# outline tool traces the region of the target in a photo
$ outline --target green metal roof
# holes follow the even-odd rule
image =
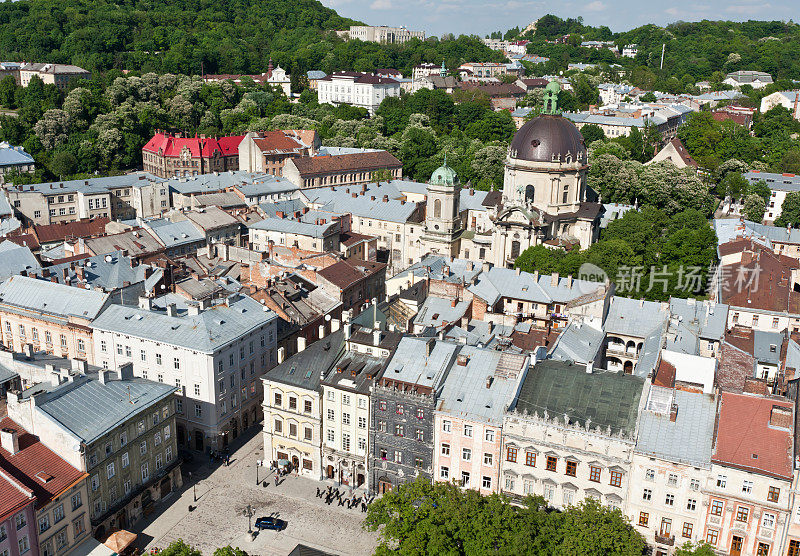
[[[575,365],[567,362],[546,360],[537,364],[527,375],[513,409],[519,412],[537,413],[541,416],[546,410],[549,417],[563,421],[564,414],[568,415],[570,423],[578,423],[583,427],[589,418],[593,429],[598,426],[604,430],[610,426],[613,435],[621,431],[632,435],[636,428],[638,408],[643,387],[643,379],[630,375],[601,371],[587,373],[585,365]]]

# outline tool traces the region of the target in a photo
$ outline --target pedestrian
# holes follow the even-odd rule
[[[229,466],[230,462],[230,453],[228,452],[226,452],[226,466]]]
[[[367,504],[362,502],[361,506],[362,512],[362,513],[366,513],[367,511]]]
[[[316,497],[319,498],[321,492],[319,487],[317,487],[316,490]]]
[[[278,476],[276,473],[275,480],[275,486],[278,486]]]

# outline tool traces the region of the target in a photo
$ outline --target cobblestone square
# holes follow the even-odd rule
[[[336,554],[349,555],[367,555],[373,552],[377,542],[377,535],[360,528],[365,514],[360,510],[328,505],[315,496],[317,487],[322,487],[323,483],[289,475],[276,488],[273,474],[266,468],[259,468],[260,485],[256,485],[256,461],[263,457],[262,437],[260,431],[232,454],[229,466],[216,464],[212,469],[207,456],[195,456],[195,461],[184,465],[184,487],[155,508],[152,514],[132,529],[139,535],[138,546],[147,551],[154,547],[163,548],[181,537],[206,555],[211,555],[216,548],[228,545],[237,546],[251,555],[286,555],[299,543]],[[257,517],[275,515],[289,523],[284,531],[261,531],[252,542],[247,534],[248,520],[243,513],[249,503],[254,509],[253,523]],[[269,479],[267,488],[262,486],[265,479]],[[189,505],[197,507],[190,512]],[[187,473],[192,470],[191,481]],[[195,489],[198,500],[194,502]]]

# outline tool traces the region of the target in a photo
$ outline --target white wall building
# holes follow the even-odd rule
[[[373,74],[347,71],[334,73],[318,81],[318,101],[336,106],[342,104],[346,104],[367,109],[370,115],[374,115],[375,111],[384,99],[391,96],[400,96],[401,84],[395,79],[377,76]]]
[[[197,450],[220,449],[247,427],[258,422],[262,393],[260,377],[276,363],[277,315],[251,298],[236,293],[212,306],[209,302],[175,305],[183,298],[171,294],[156,301],[161,308],[155,308],[151,299],[142,298],[139,307],[112,305],[94,321],[94,338],[97,364],[107,368],[115,368],[132,361],[136,376],[175,385],[179,390],[176,397],[178,405],[178,442]]]
[[[412,31],[402,27],[376,26],[351,26],[347,34],[351,40],[358,39],[367,42],[376,42],[390,44],[402,44],[414,38],[425,40],[425,31]]]

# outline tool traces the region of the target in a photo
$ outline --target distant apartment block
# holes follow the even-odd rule
[[[56,86],[60,89],[64,89],[68,86],[69,82],[75,79],[91,79],[91,72],[77,66],[71,65],[43,63],[29,63],[21,66],[19,70],[19,84],[23,87],[27,87],[34,76],[40,77],[44,84],[51,84]]]
[[[320,148],[321,142],[315,130],[276,130],[278,131],[254,132],[248,132],[243,138],[238,147],[239,162],[238,166],[241,171],[264,173],[279,177],[287,160],[300,157],[316,155]]]
[[[390,179],[400,179],[402,175],[402,163],[388,151],[367,151],[346,154],[298,158],[289,160],[284,167],[284,177],[300,188],[319,187],[334,185],[352,185],[365,184],[375,180],[374,174],[383,172],[387,173]]]
[[[346,104],[367,109],[372,116],[384,99],[391,96],[400,97],[401,85],[397,80],[368,73],[346,71],[334,73],[318,81],[318,103],[335,105]]]
[[[23,147],[19,146],[13,146],[6,142],[0,142],[0,184],[4,184],[6,174],[13,173],[32,173],[35,169],[35,163],[33,157],[25,151]]]
[[[401,44],[415,38],[425,41],[425,35],[424,31],[412,31],[402,27],[374,26],[351,26],[349,30],[348,35],[351,40],[358,39],[367,42],[376,42],[388,44]]]

